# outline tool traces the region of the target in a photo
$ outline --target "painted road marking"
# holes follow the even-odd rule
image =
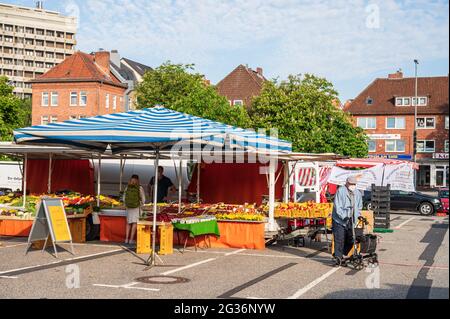
[[[195,263],[191,264],[178,268],[162,273],[160,274],[163,275],[168,275],[177,272],[203,264],[217,259],[218,258],[211,258]]]
[[[340,267],[337,267],[332,269],[306,286],[300,289],[294,294],[291,296],[287,298],[290,299],[296,299],[300,297],[310,290],[316,286],[321,282],[326,279],[340,269]]]
[[[417,217],[411,217],[411,218],[405,221],[399,225],[393,228],[395,229],[399,229],[401,228],[408,223],[416,218]]]
[[[26,243],[20,243],[22,244],[18,244],[5,246],[2,245],[1,247],[0,245],[0,249],[9,248],[20,246],[23,246],[28,244]]]
[[[450,268],[446,266],[437,265],[429,266],[425,266],[417,264],[411,264],[395,263],[383,262],[379,262],[380,265],[400,266],[403,267],[411,267],[424,268],[442,270],[447,270]]]
[[[15,276],[0,276],[0,278],[7,279],[16,279],[19,277]]]
[[[61,266],[70,264],[77,261],[81,261],[93,259],[96,257],[112,255],[122,252],[126,252],[122,249],[116,249],[118,250],[113,250],[105,252],[87,255],[85,256],[75,257],[62,260],[59,260],[44,264],[37,265],[14,269],[9,270],[0,272],[0,275],[15,275],[15,274],[31,272],[34,270],[39,270],[43,269],[52,268],[52,266],[56,266],[61,265]]]
[[[225,256],[228,256],[240,253],[241,252],[247,250],[245,249],[241,249],[228,253],[226,253]]]
[[[117,285],[99,284],[93,284],[93,286],[109,288],[115,288],[132,289],[150,291],[160,291],[160,289],[154,288],[136,287],[133,286],[139,284],[139,282],[132,282],[127,284],[121,285]]]

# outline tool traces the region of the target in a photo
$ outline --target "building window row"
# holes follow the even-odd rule
[[[386,117],[386,129],[406,129],[406,121],[405,117]],[[416,121],[417,125],[416,124],[417,129],[436,129],[436,117],[417,117]],[[357,117],[357,126],[363,129],[377,129],[377,117]],[[445,116],[445,129],[449,129],[449,116]]]
[[[58,117],[56,116],[52,116],[44,115],[46,116],[41,116],[41,125],[48,125],[46,124],[54,123],[58,122]]]
[[[10,32],[26,33],[30,34],[43,35],[54,37],[55,36],[59,38],[64,38],[71,39],[75,36],[74,35],[73,33],[58,31],[41,29],[39,28],[34,28],[17,25],[4,24],[0,24],[0,30],[4,30]]]
[[[428,98],[423,96],[419,97],[418,96],[416,101],[416,99],[415,97],[396,97],[395,100],[395,105],[398,106],[415,106],[416,104],[416,102],[418,99],[418,106],[426,106],[428,102]]]
[[[106,94],[105,97],[105,108],[108,109],[111,107],[112,107],[113,110],[116,110],[118,105],[118,96],[114,95]],[[123,99],[124,98],[120,97],[120,105],[122,105]],[[111,106],[111,101],[112,101],[112,105]]]
[[[85,91],[75,92],[77,91],[73,91],[71,92],[70,93],[70,106],[86,106],[87,104],[87,92]]]
[[[404,153],[406,150],[406,144],[404,140],[399,139],[395,140],[385,140],[385,152],[391,153],[395,152],[396,153]],[[416,149],[417,153],[434,153],[436,150],[436,144],[435,140],[418,140]],[[368,152],[373,153],[377,151],[377,140],[368,140]],[[444,146],[444,150],[447,154],[449,151],[449,140],[445,140]]]

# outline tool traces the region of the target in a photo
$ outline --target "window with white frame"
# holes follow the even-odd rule
[[[435,152],[435,141],[433,140],[421,140],[417,141],[417,152],[420,153],[430,153]]]
[[[70,95],[70,106],[74,106],[78,105],[78,93],[76,92],[71,92]]]
[[[117,107],[117,96],[113,96],[113,109],[115,110]]]
[[[386,140],[385,143],[385,151],[388,152],[405,152],[405,141],[403,140]]]
[[[58,92],[51,92],[51,106],[58,106]]]
[[[234,100],[233,103],[234,106],[242,106],[243,105],[243,101],[241,100]]]
[[[449,153],[449,140],[445,140],[444,149],[445,153]]]
[[[403,117],[387,117],[386,120],[386,128],[389,129],[405,129],[405,118]]]
[[[106,94],[105,101],[105,107],[108,109],[110,106],[110,95],[108,94]]]
[[[357,120],[357,125],[363,129],[375,129],[376,127],[376,118],[372,117],[359,117]]]
[[[41,125],[47,125],[49,123],[49,119],[48,116],[41,116]]]
[[[398,106],[410,106],[411,104],[411,99],[408,97],[396,97],[395,101],[395,105]]]
[[[376,141],[374,140],[368,140],[368,151],[371,152],[376,152]]]
[[[58,117],[56,116],[51,116],[50,119],[50,123],[54,123],[58,122]]]
[[[83,91],[81,91],[80,94],[80,106],[86,106],[87,104],[87,92]]]
[[[449,116],[445,116],[445,129],[449,129]]]
[[[420,106],[425,106],[427,105],[427,101],[428,101],[427,97],[417,97],[418,103],[417,105]],[[412,97],[412,105],[415,106],[416,104],[416,98],[414,97]]]
[[[49,106],[49,93],[47,92],[42,92],[41,105],[42,106]]]
[[[435,117],[417,117],[417,128],[420,129],[434,129],[435,127]]]

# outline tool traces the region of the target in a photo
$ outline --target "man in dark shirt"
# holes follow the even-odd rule
[[[157,202],[159,203],[166,202],[167,200],[168,190],[173,191],[176,189],[175,188],[172,182],[168,177],[164,176],[164,168],[161,166],[159,166],[158,169]],[[148,186],[148,191],[151,199],[153,199],[154,190],[153,185],[154,187],[154,177],[152,177]]]

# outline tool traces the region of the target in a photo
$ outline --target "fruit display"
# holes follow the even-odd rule
[[[173,218],[172,221],[173,223],[190,224],[205,222],[209,221],[216,220],[215,216],[204,215],[200,215],[198,216],[193,217]]]
[[[123,202],[122,204],[119,200],[103,195],[99,195],[100,203],[100,207],[101,209],[105,209],[114,208],[123,207]]]
[[[332,203],[323,203],[307,202],[302,203],[277,203],[275,208],[275,212],[274,214],[276,218],[325,218],[329,217],[332,211],[333,205]]]

